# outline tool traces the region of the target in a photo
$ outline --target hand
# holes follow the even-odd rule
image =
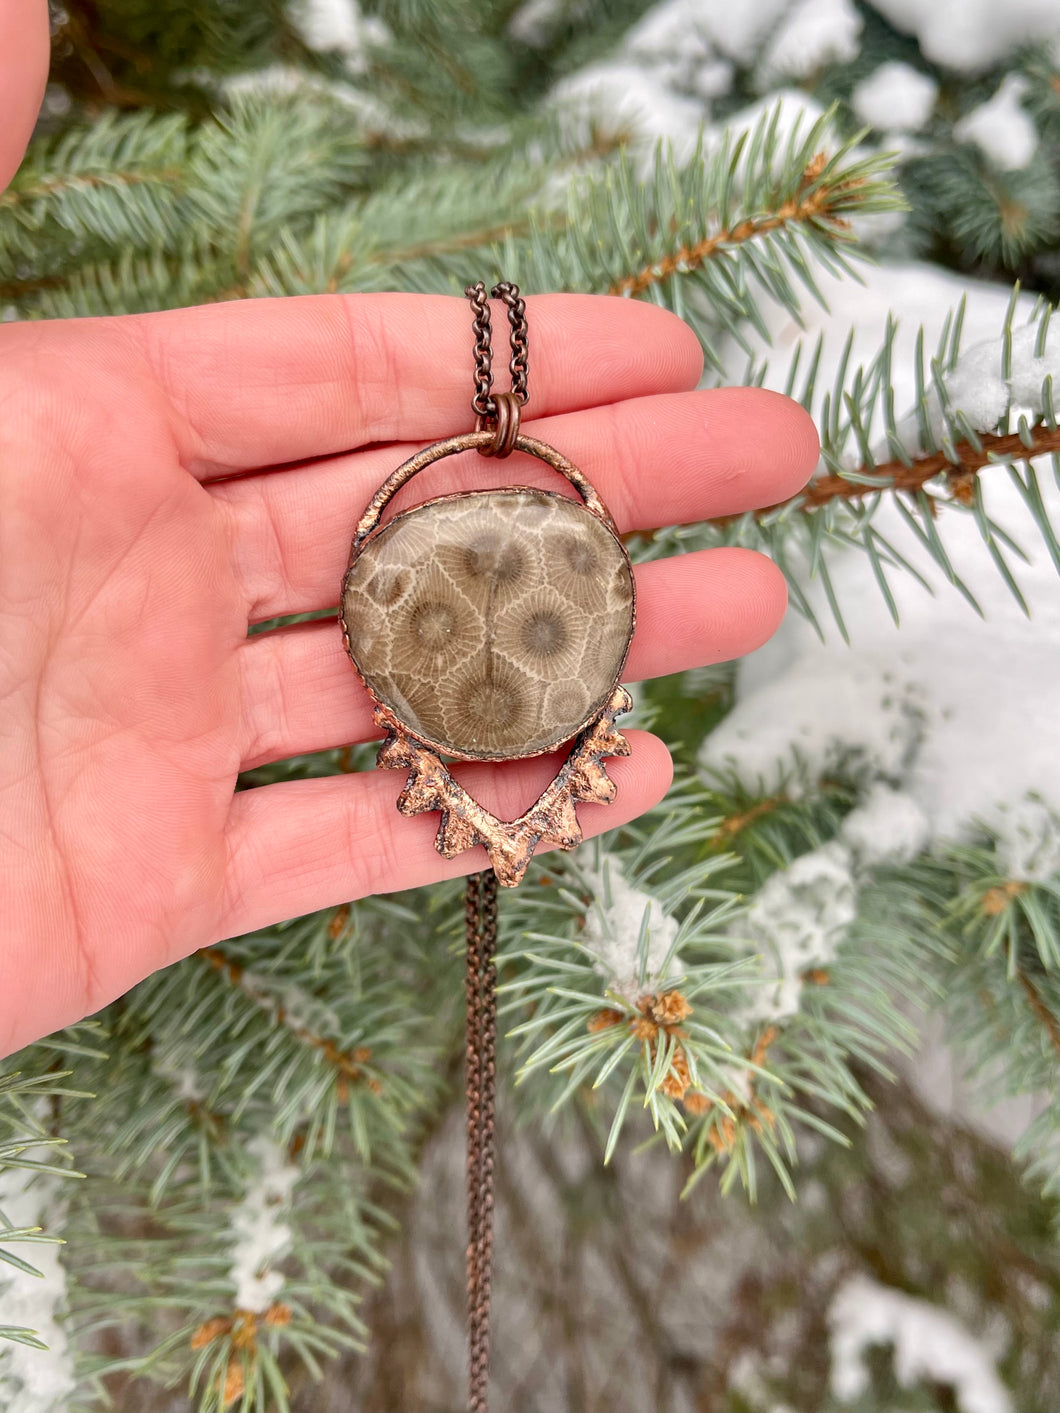
[[[374,488],[417,447],[469,426],[471,312],[461,299],[394,294],[259,301],[121,318],[0,325],[0,1055],[97,1009],[154,970],[216,940],[373,892],[403,889],[484,866],[480,849],[447,863],[432,848],[437,816],[400,817],[394,806],[404,778],[388,771],[287,782],[234,793],[239,770],[373,736],[370,708],[332,619],[247,637],[249,623],[335,605],[354,526]],[[592,478],[623,531],[741,511],[794,493],[816,463],[817,436],[806,413],[783,397],[749,388],[695,393],[702,357],[693,334],[658,307],[597,296],[543,296],[528,301],[531,398],[525,430],[559,448]],[[728,548],[647,564],[638,570],[638,625],[626,681],[729,658],[760,645],[777,626],[786,602],[782,576],[760,555]],[[615,805],[580,807],[587,835],[623,823],[660,800],[670,782],[670,758],[655,736],[631,731],[632,757],[607,763],[619,791]],[[496,767],[468,765],[455,773],[502,817],[520,813],[550,779],[556,756]],[[518,479],[556,488],[547,468],[518,456],[502,469],[473,455],[432,468],[402,499]]]
[[[99,1008],[150,972],[218,939],[372,892],[402,889],[483,866],[480,849],[447,863],[432,848],[437,816],[400,817],[394,807],[404,777],[388,771],[289,782],[233,793],[240,769],[373,736],[370,704],[345,653],[334,618],[248,637],[248,623],[335,605],[354,526],[374,488],[419,445],[461,431],[469,422],[470,309],[459,299],[397,294],[267,300],[120,318],[0,326],[0,884],[0,1054]],[[754,388],[693,392],[702,365],[697,340],[679,320],[654,306],[603,297],[555,295],[529,299],[532,434],[557,446],[592,478],[624,532],[769,504],[799,488],[816,462],[816,432],[798,405]],[[760,645],[774,630],[786,605],[783,578],[764,557],[720,548],[638,568],[639,619],[626,678],[631,681],[733,657]],[[661,798],[671,778],[668,752],[654,736],[631,732],[632,757],[608,762],[620,791],[615,805],[580,807],[587,835],[629,820]],[[501,815],[519,813],[549,780],[555,757],[509,765],[462,767],[460,777]],[[473,455],[435,467],[405,493],[410,501],[462,486],[497,484],[498,466]],[[516,456],[499,477],[555,485],[540,464]]]

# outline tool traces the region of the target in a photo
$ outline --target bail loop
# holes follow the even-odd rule
[[[505,458],[511,454],[519,435],[521,410],[519,399],[515,392],[494,393],[492,399],[496,407],[495,423],[490,427],[490,420],[480,414],[476,418],[475,432],[489,429],[494,431],[493,442],[478,449],[480,454],[486,457]]]

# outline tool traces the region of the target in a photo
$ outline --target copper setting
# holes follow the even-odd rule
[[[581,733],[554,779],[530,809],[513,821],[502,821],[475,801],[454,778],[440,757],[417,741],[385,706],[377,706],[374,719],[387,736],[376,760],[380,767],[409,771],[408,779],[396,805],[406,817],[437,810],[442,814],[434,846],[442,857],[450,859],[479,843],[486,849],[500,885],[513,888],[520,882],[539,843],[570,850],[578,845],[584,836],[575,811],[578,802],[611,803],[617,790],[601,763],[603,757],[630,755],[630,746],[613,724],[616,716],[631,709],[632,701],[626,689],[618,685],[594,722]]]
[[[382,483],[369,502],[356,528],[350,554],[351,564],[368,536],[378,527],[383,510],[399,489],[421,471],[438,460],[467,451],[488,449],[491,456],[496,434],[493,428],[466,433],[432,444],[403,463]],[[543,461],[575,487],[589,511],[617,534],[616,527],[602,500],[584,473],[552,446],[525,435],[518,435],[512,450],[519,451]]]
[[[615,717],[631,709],[631,697],[619,683],[635,622],[634,597],[625,648],[606,698],[575,732],[570,752],[554,779],[530,809],[513,821],[503,821],[475,801],[451,774],[438,743],[410,726],[372,690],[354,655],[344,602],[340,617],[345,646],[375,707],[374,720],[385,736],[376,761],[381,768],[408,771],[408,780],[398,800],[398,810],[408,816],[436,810],[442,815],[434,846],[447,860],[480,843],[486,850],[501,886],[513,887],[521,880],[539,843],[571,850],[583,839],[575,808],[579,802],[610,803],[617,789],[601,763],[604,757],[629,755],[629,744],[615,725]],[[433,444],[398,467],[374,494],[356,527],[344,589],[361,551],[379,527],[384,510],[397,491],[422,470],[445,457],[473,450],[489,455],[504,455],[514,449],[543,461],[572,484],[589,512],[617,537],[613,521],[598,493],[581,471],[552,446],[518,433],[518,406],[513,404],[499,414],[496,425]],[[448,759],[521,759],[543,750],[485,757],[444,750]]]

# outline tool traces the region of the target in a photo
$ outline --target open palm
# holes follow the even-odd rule
[[[218,939],[371,892],[409,887],[483,866],[479,849],[447,863],[432,848],[436,819],[395,814],[401,776],[387,772],[294,781],[234,792],[240,769],[373,736],[371,711],[332,619],[247,636],[250,623],[335,605],[354,524],[379,481],[418,446],[468,427],[471,380],[470,314],[461,299],[393,294],[259,301],[143,316],[0,327],[0,813],[0,1053],[97,1009],[150,972]],[[527,432],[555,444],[594,480],[623,531],[743,510],[781,498],[802,484],[816,459],[816,433],[803,411],[783,398],[753,389],[693,391],[702,367],[697,341],[681,322],[653,306],[585,295],[530,299],[531,387]],[[776,627],[786,599],[782,578],[768,561],[747,551],[712,550],[639,568],[639,616],[627,677],[633,680],[730,657],[759,645]],[[632,757],[609,765],[620,791],[613,807],[583,806],[587,834],[625,821],[660,799],[669,781],[669,755],[654,736],[631,732]],[[500,815],[519,813],[551,776],[555,757],[504,766],[465,765],[460,777]],[[423,495],[513,481],[550,486],[548,470],[520,455],[500,466],[472,455],[434,468]]]

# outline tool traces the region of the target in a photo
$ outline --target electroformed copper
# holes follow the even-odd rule
[[[574,807],[578,800],[610,800],[615,790],[599,760],[629,750],[613,718],[630,707],[628,695],[618,685],[635,623],[635,593],[631,565],[602,501],[584,475],[551,446],[519,435],[514,448],[545,461],[573,484],[584,502],[523,486],[460,494],[431,500],[380,524],[387,503],[411,477],[443,457],[494,445],[494,432],[483,430],[435,443],[397,468],[374,496],[356,530],[343,589],[341,619],[346,647],[377,707],[376,720],[388,737],[378,756],[380,766],[411,771],[398,807],[408,814],[436,809],[443,813],[436,846],[446,858],[481,842],[505,887],[518,883],[537,844],[544,841],[570,848],[581,838]],[[577,737],[571,756],[542,797],[517,821],[501,821],[469,798],[442,759],[510,760],[540,754]]]

